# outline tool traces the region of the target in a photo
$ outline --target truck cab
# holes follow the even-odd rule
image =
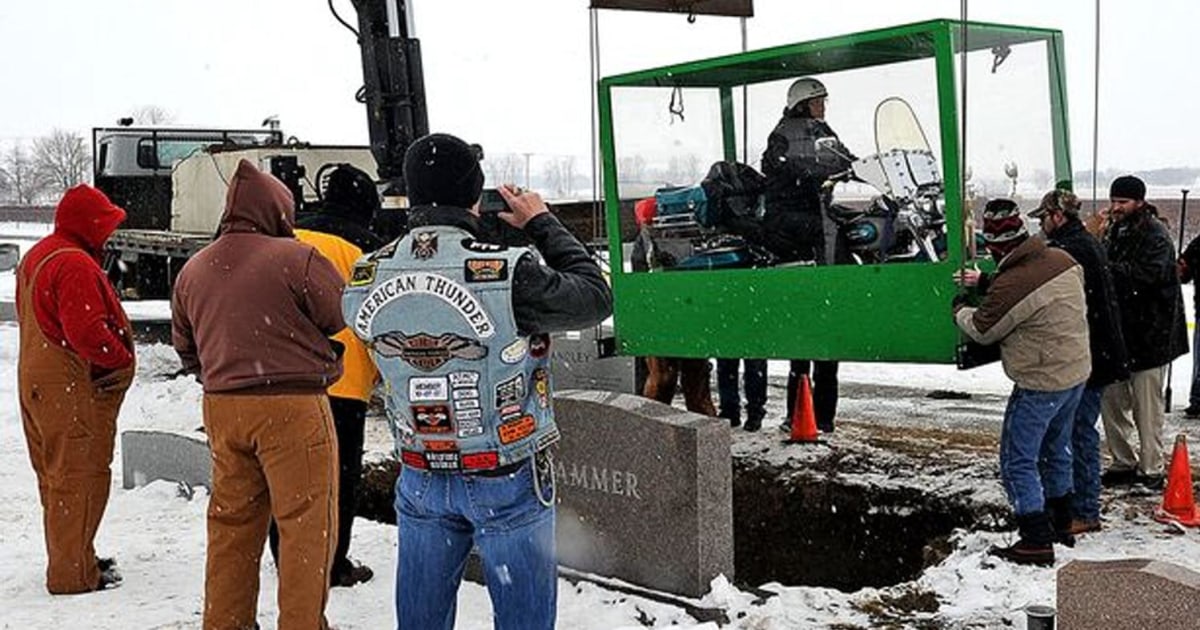
[[[214,146],[243,147],[283,145],[283,135],[279,130],[233,130],[119,126],[93,129],[93,182],[118,205],[126,209],[128,216],[122,227],[128,229],[169,229],[172,192],[172,170],[183,159]]]
[[[126,220],[107,242],[105,268],[124,299],[169,299],[174,277],[185,261],[214,238],[222,215],[228,179],[241,159],[246,159],[280,179],[292,191],[298,212],[319,200],[318,179],[327,164],[349,164],[371,173],[377,168],[370,149],[364,146],[317,146],[285,140],[279,129],[237,130],[121,126],[93,129],[94,184],[128,212]]]

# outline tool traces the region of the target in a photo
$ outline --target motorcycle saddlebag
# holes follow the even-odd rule
[[[706,194],[700,185],[693,186],[660,188],[655,193],[658,219],[668,221],[672,219],[679,220],[684,217],[689,217],[702,225],[707,225],[706,221],[708,216],[708,203]]]

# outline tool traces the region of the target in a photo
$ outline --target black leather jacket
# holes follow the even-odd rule
[[[585,246],[569,232],[552,213],[535,216],[523,229],[546,264],[541,264],[536,256],[528,255],[521,258],[513,271],[513,306],[515,319],[519,332],[525,335],[586,328],[602,321],[612,313],[612,293],[600,269]],[[410,210],[409,229],[430,225],[449,225],[469,231],[485,243],[497,241],[482,231],[477,217],[462,209],[445,206],[420,206]]]

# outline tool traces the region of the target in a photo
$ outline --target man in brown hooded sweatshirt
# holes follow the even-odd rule
[[[96,558],[93,542],[109,497],[116,418],[135,369],[130,325],[117,296],[99,264],[105,242],[126,215],[98,189],[83,184],[68,190],[56,208],[54,232],[37,243],[25,256],[17,271],[17,308],[20,331],[18,377],[21,413],[31,462],[38,479],[48,559],[45,587],[53,594],[77,593],[105,589],[121,582],[113,560]]]
[[[204,389],[203,415],[213,457],[213,487],[209,507],[204,619],[205,630],[255,629],[259,568],[269,518],[273,516],[280,529],[278,627],[293,630],[322,629],[337,525],[336,505],[337,453],[331,413],[325,391],[341,374],[339,357],[328,337],[344,328],[340,302],[343,280],[334,266],[313,247],[295,240],[293,197],[282,183],[242,159],[231,180],[217,239],[190,259],[178,275],[172,300],[173,344],[187,370],[199,373]]]

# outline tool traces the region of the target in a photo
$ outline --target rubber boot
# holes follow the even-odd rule
[[[988,551],[989,554],[1017,564],[1044,566],[1052,566],[1055,561],[1053,544],[1057,536],[1048,513],[1044,511],[1016,516],[1020,539],[1009,547],[992,546]]]
[[[1076,540],[1072,532],[1072,512],[1071,507],[1073,497],[1070,493],[1061,497],[1046,499],[1045,504],[1050,516],[1056,535],[1056,542],[1070,548],[1075,546]]]

